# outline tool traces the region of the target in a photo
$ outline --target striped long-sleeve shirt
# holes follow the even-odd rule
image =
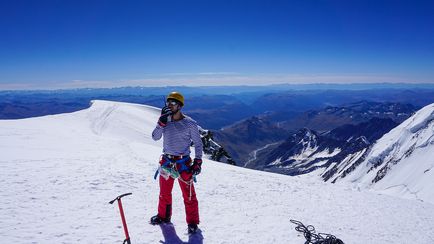
[[[156,141],[163,137],[163,153],[177,156],[186,155],[190,155],[190,146],[192,141],[195,148],[195,158],[202,158],[202,153],[203,147],[201,138],[199,132],[198,126],[196,122],[188,116],[184,116],[184,118],[180,120],[176,121],[169,121],[165,127],[163,127],[157,124],[156,128],[152,131],[152,138]]]

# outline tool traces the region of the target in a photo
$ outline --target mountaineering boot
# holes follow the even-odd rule
[[[158,214],[152,217],[151,218],[149,223],[152,225],[158,225],[164,223],[168,223],[170,222],[170,218],[162,218],[158,216]]]
[[[197,232],[198,228],[197,224],[188,224],[188,234],[193,234]]]

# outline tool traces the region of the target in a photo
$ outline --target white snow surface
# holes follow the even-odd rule
[[[196,185],[201,219],[200,232],[190,237],[186,234],[185,212],[179,187],[174,185],[172,225],[153,226],[148,223],[150,217],[156,214],[159,188],[153,177],[161,151],[161,142],[154,142],[150,137],[159,114],[159,109],[142,105],[103,101],[94,101],[91,108],[72,113],[18,120],[0,120],[0,147],[1,151],[0,234],[3,243],[122,243],[124,235],[117,205],[107,203],[118,195],[129,192],[134,193],[122,199],[132,243],[305,243],[305,238],[295,230],[290,218],[314,225],[317,231],[333,234],[347,243],[434,243],[434,204],[355,190],[349,185],[334,185],[318,181],[316,177],[293,177],[247,169],[224,164],[205,159],[202,172]]]
[[[361,187],[372,189],[379,192],[411,199],[415,199],[428,202],[434,204],[434,104],[431,104],[421,109],[408,119],[385,135],[376,142],[363,163],[353,172],[342,180],[356,183]],[[382,179],[375,183],[372,182],[382,168],[388,168],[387,174]],[[371,169],[375,162],[383,162],[377,168]]]

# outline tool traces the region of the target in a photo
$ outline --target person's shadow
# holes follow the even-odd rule
[[[163,241],[160,240],[160,243],[167,244],[203,244],[203,237],[202,232],[199,228],[196,233],[189,235],[189,237],[188,242],[186,242],[182,241],[176,233],[176,231],[173,224],[172,223],[168,223],[166,224],[161,224],[159,225],[162,231],[165,240]]]

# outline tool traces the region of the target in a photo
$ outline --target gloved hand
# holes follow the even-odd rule
[[[161,115],[167,115],[165,114],[169,115],[173,112],[171,110],[168,106],[164,106],[161,111]]]
[[[166,106],[162,108],[161,112],[161,116],[159,117],[158,124],[163,127],[167,125],[168,120],[169,116],[173,113],[172,112],[169,107]]]
[[[202,160],[203,159],[195,158],[192,163],[191,168],[190,166],[191,173],[194,175],[196,175],[200,174],[201,170]]]

